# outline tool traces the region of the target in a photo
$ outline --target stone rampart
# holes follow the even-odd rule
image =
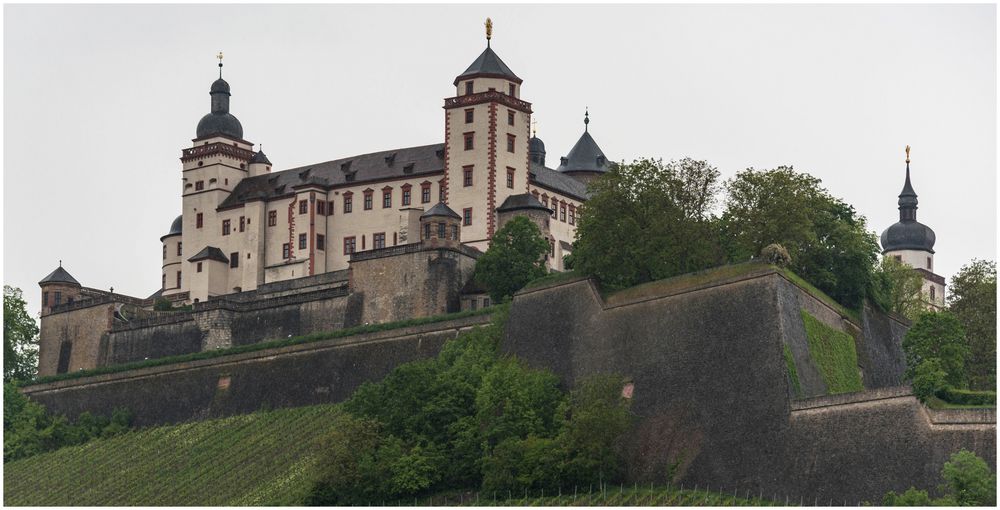
[[[702,279],[697,274],[650,284],[602,298],[590,281],[582,280],[523,291],[513,298],[503,350],[530,364],[554,370],[566,385],[595,373],[618,373],[634,385],[632,409],[639,418],[628,439],[630,480],[642,483],[665,482],[812,501],[833,498],[855,504],[862,500],[879,501],[886,491],[905,489],[911,484],[936,488],[943,460],[960,448],[972,449],[995,466],[995,420],[963,425],[943,425],[906,391],[890,388],[896,368],[877,365],[898,355],[900,337],[867,338],[864,322],[882,324],[867,331],[900,331],[893,322],[869,310],[860,325],[777,272],[767,267],[724,278]],[[803,309],[829,326],[854,335],[858,352],[870,349],[885,356],[859,356],[859,370],[872,375],[863,379],[874,391],[850,396],[824,396],[826,388],[809,354],[801,313]],[[783,352],[786,345],[792,350],[803,394],[819,398],[796,402]]]
[[[252,412],[264,407],[272,408],[301,406],[342,401],[363,382],[380,380],[395,367],[403,363],[436,355],[446,340],[456,337],[459,332],[490,322],[490,315],[479,315],[434,323],[199,360],[27,386],[22,389],[24,393],[53,412],[74,418],[84,411],[108,415],[117,407],[125,407],[133,412],[136,425],[145,426]]]

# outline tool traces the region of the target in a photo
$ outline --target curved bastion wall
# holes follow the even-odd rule
[[[940,468],[950,454],[962,448],[973,450],[995,467],[995,410],[964,417],[949,411],[929,411],[901,385],[900,347],[906,324],[867,309],[859,321],[840,312],[773,269],[764,268],[733,277],[699,282],[697,276],[685,276],[632,288],[603,298],[588,279],[523,291],[513,299],[503,350],[533,366],[553,369],[567,386],[592,373],[619,373],[633,386],[632,409],[638,421],[627,439],[629,481],[680,484],[773,497],[854,504],[864,500],[878,503],[888,490],[902,491],[913,485],[932,489],[940,483]],[[830,328],[853,336],[865,391],[828,397],[824,381],[811,357],[802,316],[803,310]],[[796,394],[784,352],[790,349],[801,388]]]

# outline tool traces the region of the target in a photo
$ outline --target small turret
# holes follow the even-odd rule
[[[52,308],[59,305],[72,303],[80,296],[81,284],[67,272],[62,266],[60,260],[57,268],[39,282],[42,292],[42,315],[46,315],[50,312]]]
[[[442,202],[440,202],[420,216],[421,241],[433,247],[444,246],[452,246],[457,247],[461,242],[461,225],[462,217]]]
[[[261,149],[254,154],[249,161],[249,177],[270,173],[272,164]]]
[[[561,158],[560,165],[557,170],[586,183],[608,171],[609,163],[603,152],[589,133],[589,108],[585,113],[585,131],[566,157]]]

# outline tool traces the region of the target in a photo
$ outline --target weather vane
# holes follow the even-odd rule
[[[537,137],[537,119],[532,119],[532,137]]]
[[[485,23],[486,31],[486,36],[488,44],[488,48],[489,47],[491,38],[492,36],[492,31],[493,25],[491,20],[488,16]]]
[[[588,131],[589,123],[589,106],[585,108],[585,117],[584,121],[585,125],[585,132]]]
[[[220,80],[222,77],[223,58],[223,54],[222,51],[219,51],[216,57],[219,61],[219,62],[218,66],[220,70],[219,72]]]
[[[909,164],[910,162],[910,147],[908,144],[905,149],[906,155],[906,163]]]

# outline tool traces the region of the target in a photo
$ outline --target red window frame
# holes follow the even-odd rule
[[[373,233],[373,249],[381,249],[386,247],[386,240],[384,231],[377,233]]]
[[[465,123],[468,124],[472,123],[474,119],[474,109],[470,108],[464,110],[465,116]]]
[[[308,211],[308,202],[305,200],[301,200],[299,206],[299,214],[306,214]]]
[[[363,206],[364,210],[373,210],[373,190],[367,190],[362,193],[364,193]]]
[[[431,200],[431,183],[427,182],[421,184],[421,203],[429,203]]]
[[[324,216],[326,215],[326,202],[324,201],[318,201],[316,204],[317,215]]]
[[[276,210],[272,210],[268,212],[268,226],[271,227],[276,226],[277,222],[277,212]]]
[[[512,126],[515,125],[515,114],[513,110],[508,110],[508,125]]]
[[[507,138],[507,152],[511,152],[511,153],[515,152],[515,146],[516,136],[508,133]]]
[[[473,186],[473,173],[474,165],[463,166],[463,187],[468,187]]]
[[[392,193],[391,188],[384,188],[382,191],[382,205],[383,209],[392,207]]]
[[[411,205],[412,198],[411,191],[411,185],[408,184],[401,187],[402,191],[402,206],[407,206]]]
[[[467,132],[463,133],[464,145],[464,150],[468,151],[469,150],[474,150],[474,132]]]
[[[463,225],[467,226],[472,225],[472,216],[473,208],[463,208]]]
[[[353,192],[345,192],[343,196],[343,212],[346,214],[352,212],[353,208]]]
[[[514,188],[514,181],[515,169],[507,166],[507,180],[506,182],[507,188],[512,189]]]

